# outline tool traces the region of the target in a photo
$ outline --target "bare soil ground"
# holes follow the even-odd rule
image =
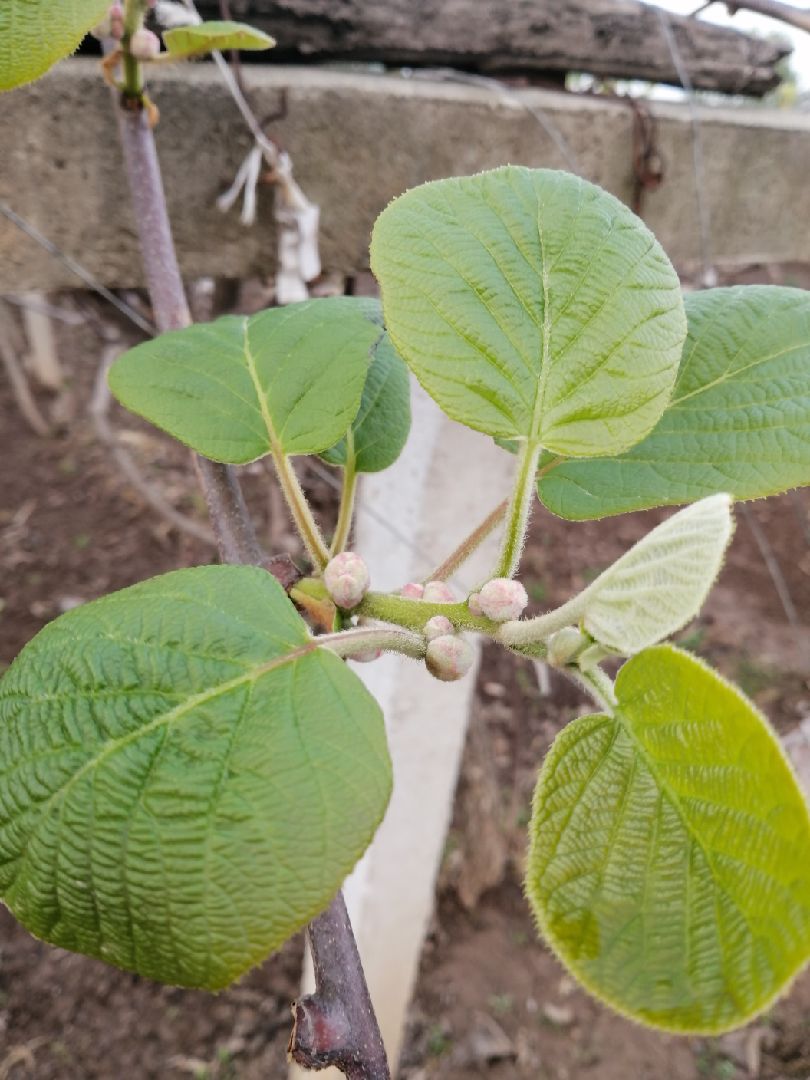
[[[651,1033],[613,1015],[577,988],[537,938],[520,886],[530,795],[543,754],[561,725],[584,706],[578,692],[554,674],[546,686],[531,663],[519,661],[487,649],[439,887],[437,910],[425,952],[402,1066],[409,1080],[457,1080],[479,1076],[541,1080],[770,1077],[810,1078],[810,977],[805,976],[765,1018],[742,1033],[716,1040],[679,1039]],[[297,939],[228,993],[214,996],[163,987],[35,942],[0,908],[0,1080],[150,1080],[195,1077],[228,1080],[283,1078],[290,1000],[296,992],[302,944]],[[5,379],[0,385],[0,662],[5,665],[41,626],[67,608],[160,572],[212,560],[210,547],[167,526],[119,477],[94,432],[87,410],[100,354],[100,341],[88,325],[59,329],[61,356],[69,389],[57,403],[62,431],[50,440],[33,435],[19,413]],[[807,491],[750,507],[779,562],[802,625],[790,626],[746,519],[741,516],[728,564],[704,613],[679,638],[743,685],[784,733],[810,715],[810,502]],[[607,522],[569,525],[538,509],[525,557],[525,577],[537,611],[555,604],[592,578],[664,515],[634,514]],[[186,451],[114,408],[113,419],[150,482],[184,511],[203,519]],[[245,487],[269,547],[295,551],[294,541],[278,520],[278,497],[263,466],[246,469]],[[318,511],[328,520],[335,503],[327,485],[304,474]],[[37,400],[46,412],[54,404],[40,391]]]

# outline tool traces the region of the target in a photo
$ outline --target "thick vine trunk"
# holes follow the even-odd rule
[[[658,9],[638,0],[365,0],[230,0],[231,13],[271,33],[277,40],[275,60],[310,61],[340,60],[377,61],[392,65],[448,66],[492,74],[522,74],[547,77],[574,70],[610,77],[636,78],[675,84],[681,82],[660,25]],[[670,16],[677,45],[695,88],[761,95],[779,83],[776,65],[790,50],[785,47],[696,19]],[[198,7],[206,17],[217,17],[220,0],[198,0]]]

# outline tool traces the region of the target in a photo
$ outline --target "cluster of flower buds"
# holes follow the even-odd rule
[[[496,622],[506,622],[520,618],[528,602],[527,592],[521,583],[507,578],[494,578],[486,583],[479,592],[471,594],[468,600],[468,607],[472,614],[484,616]]]
[[[370,582],[369,572],[365,562],[360,556],[352,552],[342,552],[330,560],[324,571],[323,579],[330,596],[338,608],[350,610],[358,606],[368,590]]]

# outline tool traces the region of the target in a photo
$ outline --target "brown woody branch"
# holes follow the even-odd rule
[[[334,1063],[351,1080],[390,1080],[381,1037],[341,892],[337,894],[328,909],[311,923],[308,932],[315,964],[316,993],[294,1005],[296,1020],[291,1041],[291,1055],[304,1066],[315,1069]],[[118,122],[149,293],[160,332],[190,325],[191,318],[173,244],[153,135],[143,112],[118,108]],[[221,558],[226,562],[264,565],[289,588],[299,575],[286,559],[264,560],[233,468],[197,456],[196,461],[214,527]]]

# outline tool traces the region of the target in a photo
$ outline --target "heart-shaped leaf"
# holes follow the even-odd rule
[[[25,0],[1,0],[0,5],[0,91],[4,91],[37,79],[57,62],[73,52],[87,33],[102,20],[110,6],[110,0]]]
[[[759,498],[810,483],[810,291],[775,286],[737,286],[686,296],[689,333],[672,402],[651,435],[618,458],[559,462],[549,455],[542,461],[538,489],[542,500],[553,513],[574,520],[598,518],[631,510],[688,502],[722,490],[739,499]]]
[[[321,453],[321,457],[330,464],[344,466],[350,463],[354,471],[361,473],[379,472],[391,466],[399,456],[407,440],[411,424],[409,378],[407,369],[386,334],[375,348],[373,361],[369,367],[359,410],[347,435],[335,446]]]
[[[601,189],[568,173],[508,167],[470,177],[426,183],[395,200],[376,221],[371,246],[371,265],[381,285],[386,324],[397,349],[429,393],[451,418],[496,437],[520,438],[570,457],[617,453],[645,437],[662,414],[674,384],[686,328],[678,277],[651,232],[622,203]]]
[[[810,817],[801,790],[767,722],[747,699],[694,658],[665,645],[634,656],[620,671],[616,686],[616,714],[580,717],[561,731],[543,765],[534,798],[526,888],[544,935],[578,980],[613,1008],[644,1023],[676,1031],[712,1033],[739,1026],[770,1004],[810,956]]]
[[[346,432],[357,414],[372,352],[383,331],[379,301],[367,298],[335,297],[269,309],[251,317],[226,316],[208,324],[199,324],[163,335],[129,350],[110,368],[110,389],[123,405],[214,461],[241,464],[260,458],[274,449],[288,455],[316,453],[334,445]]]
[[[259,568],[222,566],[172,572],[74,610],[47,626],[22,652],[0,682],[0,896],[21,922],[39,938],[164,982],[213,989],[225,986],[259,962],[326,905],[371,839],[389,798],[391,776],[381,712],[360,681],[337,656],[318,646],[274,577]]]
[[[555,630],[578,622],[598,642],[622,655],[629,656],[660,641],[682,627],[699,612],[719,572],[725,551],[734,530],[729,496],[720,494],[702,500],[678,512],[655,528],[573,599],[554,611],[534,619],[505,623],[498,636],[507,645],[527,644],[548,637],[550,623]]]
[[[216,50],[222,51],[229,50],[258,51],[269,49],[275,45],[274,39],[262,31],[245,24],[231,21],[211,21],[203,23],[179,27],[164,32],[163,39],[169,53],[176,59],[188,59],[202,56]]]

